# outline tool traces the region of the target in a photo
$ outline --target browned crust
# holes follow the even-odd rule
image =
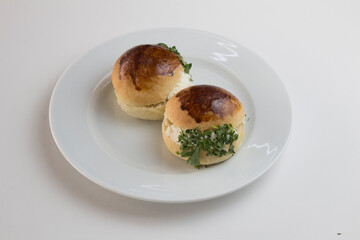
[[[128,50],[118,59],[114,65],[112,75],[112,83],[119,103],[123,103],[137,107],[148,106],[153,104],[157,104],[166,100],[169,94],[175,87],[182,75],[184,70],[181,63],[175,54],[164,48],[156,45],[140,45]]]
[[[201,130],[205,130],[218,125],[227,123],[231,123],[235,126],[239,126],[242,122],[245,116],[245,111],[240,101],[231,93],[219,87],[208,85],[197,85],[184,89],[171,98],[167,104],[165,112],[168,118],[177,126],[187,129],[191,129],[197,127]]]
[[[156,45],[151,45],[147,44],[137,46],[130,49],[123,54],[120,59],[119,74],[119,80],[127,80],[131,79],[136,90],[140,91],[143,89],[151,89],[154,83],[153,77],[158,76],[173,75],[175,70],[181,63],[176,54],[163,47]]]

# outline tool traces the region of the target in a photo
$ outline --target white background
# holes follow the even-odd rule
[[[0,2],[0,107],[1,111],[0,138],[0,239],[243,239],[247,240],[280,239],[305,240],[318,239],[360,239],[360,6],[359,1],[329,0],[279,1],[158,1],[5,1]],[[257,181],[244,189],[220,198],[198,203],[178,204],[149,203],[124,197],[103,189],[85,178],[69,165],[57,148],[50,133],[48,119],[48,107],[52,89],[64,69],[76,58],[104,41],[129,32],[157,27],[183,27],[209,31],[224,36],[249,48],[265,60],[281,77],[289,93],[293,109],[293,124],[291,140],[279,162]]]

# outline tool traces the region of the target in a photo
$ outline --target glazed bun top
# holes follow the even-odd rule
[[[146,106],[165,101],[169,94],[178,82],[184,72],[182,64],[176,54],[161,46],[148,44],[133,47],[124,53],[115,63],[112,74],[112,82],[119,102],[135,106]]]
[[[166,117],[175,125],[184,129],[192,129],[197,127],[202,131],[209,129],[213,126],[218,126],[227,123],[231,123],[236,129],[242,123],[245,117],[245,112],[242,103],[231,93],[219,87],[208,85],[197,85],[182,90],[172,97],[171,97],[166,106],[165,111]]]

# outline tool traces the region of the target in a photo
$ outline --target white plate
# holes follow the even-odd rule
[[[126,196],[144,200],[162,202],[188,202],[204,200],[221,196],[243,187],[262,175],[279,157],[287,142],[291,124],[291,109],[289,99],[283,84],[271,68],[252,52],[240,45],[217,35],[195,30],[181,29],[158,29],[137,32],[121,36],[100,45],[75,61],[61,76],[53,92],[49,110],[51,131],[59,148],[67,160],[81,173],[94,182],[110,190]],[[199,170],[171,154],[163,143],[161,135],[161,122],[140,120],[132,118],[123,113],[117,105],[111,84],[111,71],[114,63],[123,52],[132,47],[139,44],[160,42],[175,45],[187,61],[194,63],[191,72],[195,84],[210,84],[222,87],[233,93],[244,105],[248,120],[245,126],[245,139],[237,153],[227,161],[220,164]]]

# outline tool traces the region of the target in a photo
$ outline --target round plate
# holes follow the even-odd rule
[[[51,131],[58,147],[67,160],[81,173],[94,182],[114,192],[138,199],[161,202],[187,202],[198,201],[222,196],[247,185],[263,174],[279,157],[287,142],[291,125],[291,109],[288,95],[280,79],[268,65],[256,55],[241,45],[216,35],[201,31],[184,29],[158,29],[132,33],[115,38],[100,45],[76,60],[61,76],[52,94],[49,112]],[[205,168],[197,169],[171,154],[163,142],[161,134],[161,121],[148,121],[135,119],[122,112],[116,102],[116,98],[111,85],[111,73],[113,65],[119,56],[133,46],[146,43],[156,44],[161,42],[176,46],[187,62],[193,62],[193,67],[190,71],[194,80],[193,84],[209,84],[222,87],[233,93],[243,104],[246,112],[245,137],[242,145],[233,157],[223,163]]]

